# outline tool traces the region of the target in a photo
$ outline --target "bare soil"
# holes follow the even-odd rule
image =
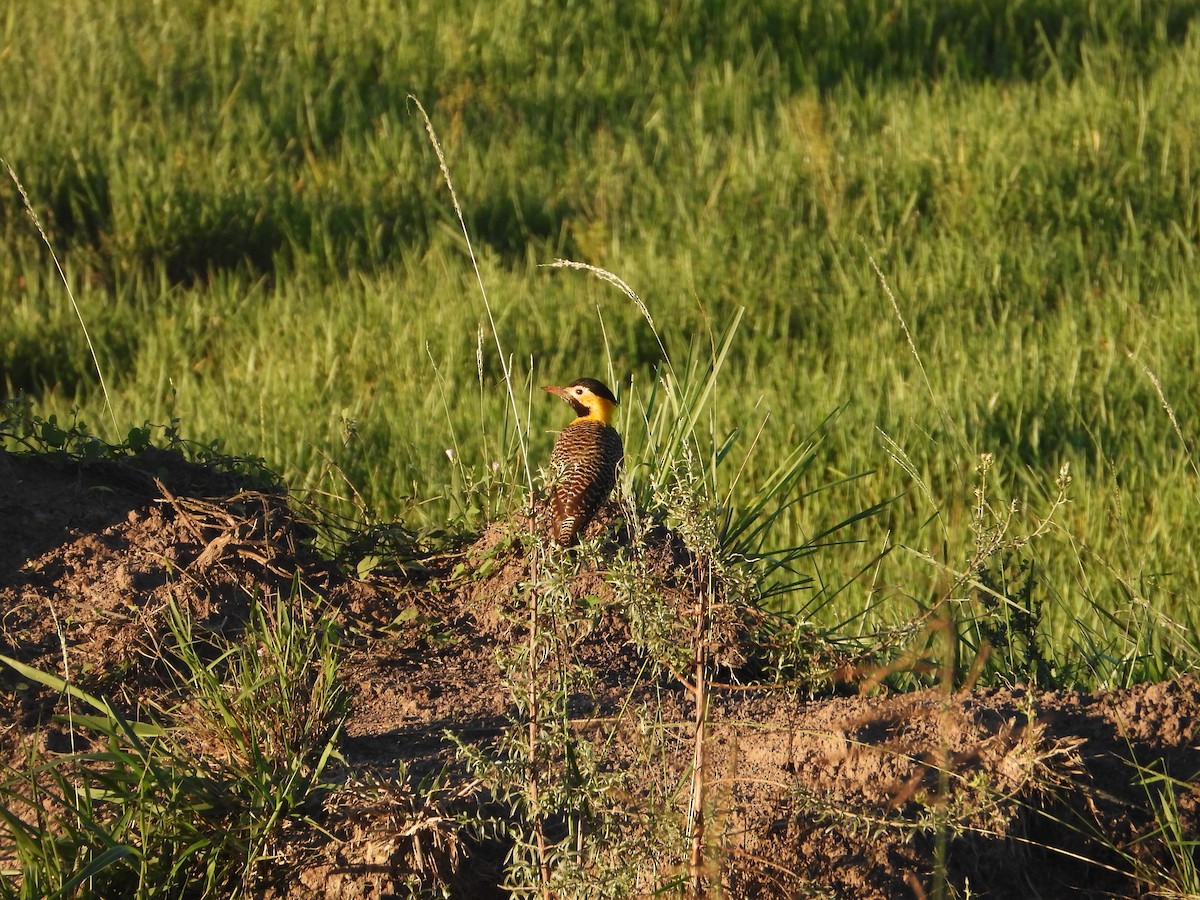
[[[135,716],[166,707],[177,686],[162,664],[171,598],[211,634],[238,636],[254,596],[290,591],[296,577],[339,610],[346,642],[340,674],[351,698],[341,743],[347,792],[331,792],[321,815],[324,833],[299,833],[257,890],[262,896],[287,897],[386,897],[445,886],[455,896],[501,896],[506,842],[467,833],[454,815],[506,816],[506,808],[464,764],[460,743],[497,756],[500,735],[520,722],[502,656],[526,639],[521,596],[530,565],[497,528],[461,552],[426,559],[420,569],[361,581],[344,575],[310,548],[311,531],[281,493],[254,489],[240,479],[159,450],[121,461],[83,464],[0,453],[0,654],[70,679]],[[1178,865],[1155,825],[1151,773],[1175,778],[1179,820],[1194,842],[1198,817],[1200,683],[1195,676],[1094,694],[998,689],[829,695],[813,699],[782,686],[744,686],[734,665],[714,670],[703,765],[705,807],[699,869],[709,893],[736,898],[811,896],[882,898],[930,896],[939,871],[958,894],[994,898],[1144,896],[1168,883]],[[650,806],[670,815],[676,834],[642,850],[659,883],[689,875],[683,828],[694,749],[695,700],[684,678],[648,664],[606,574],[581,563],[570,588],[591,611],[565,639],[573,665],[589,673],[569,699],[570,727],[598,753],[597,771],[612,779],[611,794],[632,811]],[[78,748],[87,735],[69,735],[58,718],[64,699],[0,667],[0,760],[19,766],[31,741],[50,754]],[[661,577],[685,635],[691,629],[686,578],[672,576],[679,550],[665,537]],[[424,800],[416,786],[440,773],[442,781]]]

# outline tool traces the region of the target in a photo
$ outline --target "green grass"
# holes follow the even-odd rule
[[[19,174],[61,257],[98,351],[119,427],[180,418],[187,436],[264,459],[298,489],[326,490],[423,529],[504,513],[522,494],[516,430],[527,427],[531,462],[544,460],[564,411],[531,389],[589,373],[620,382],[631,444],[663,358],[642,312],[621,293],[584,273],[538,268],[563,256],[616,272],[643,297],[671,359],[704,358],[741,313],[704,426],[718,440],[740,428],[737,450],[717,492],[742,505],[833,411],[799,489],[811,494],[772,521],[774,547],[794,546],[889,496],[902,498],[813,559],[814,584],[832,598],[817,615],[854,633],[877,631],[952,607],[965,635],[991,612],[973,587],[978,455],[995,454],[987,488],[998,510],[1018,499],[1007,549],[1035,563],[1033,594],[1055,679],[1112,685],[1194,666],[1200,489],[1194,460],[1200,229],[1200,4],[906,3],[622,4],[619,9],[415,4],[387,12],[366,0],[301,9],[273,0],[221,5],[57,2],[32,13],[0,15],[2,154]],[[79,322],[13,187],[0,203],[0,374],[5,392],[33,391],[41,415],[79,415],[103,433],[108,421]],[[516,383],[522,422],[512,421],[495,346],[451,207],[410,93],[423,101],[441,135]],[[1071,464],[1070,501],[1034,540],[1023,541],[1052,500],[1062,464]],[[902,546],[856,583],[840,588],[891,544]],[[896,299],[895,310],[869,261],[874,258]],[[805,609],[803,592],[780,600]]]

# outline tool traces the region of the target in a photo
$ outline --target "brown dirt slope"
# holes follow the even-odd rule
[[[651,665],[604,573],[582,565],[570,575],[569,591],[585,611],[540,665],[574,667],[568,729],[594,754],[592,775],[609,785],[607,818],[649,835],[639,846],[631,838],[625,860],[645,860],[627,891],[636,895],[697,870],[707,890],[729,897],[924,897],[941,871],[954,889],[978,897],[1139,896],[1170,881],[1171,847],[1154,829],[1155,773],[1178,779],[1174,796],[1186,835],[1196,835],[1200,684],[1195,677],[1095,694],[1004,689],[802,699],[783,689],[714,688],[704,747],[704,813],[698,868],[688,872],[683,828],[694,752],[692,695],[669,665]],[[126,460],[85,465],[0,453],[0,654],[70,678],[133,715],[168,706],[175,685],[161,666],[171,598],[211,633],[237,636],[253,596],[289,591],[297,578],[340,610],[347,638],[340,674],[351,698],[342,744],[346,792],[331,791],[324,808],[324,834],[301,834],[255,890],[266,897],[380,897],[446,884],[460,896],[500,896],[505,841],[462,835],[453,815],[505,816],[503,807],[463,762],[463,746],[497,756],[501,738],[519,718],[513,698],[511,657],[528,638],[524,614],[530,564],[499,530],[462,553],[432,560],[420,578],[380,578],[368,583],[342,576],[308,547],[311,530],[293,514],[282,492],[258,491],[238,479],[159,450]],[[72,746],[57,718],[63,699],[0,668],[0,759],[18,765],[30,739],[51,754]],[[686,580],[662,572],[683,635],[689,631]],[[440,773],[440,787],[421,802],[413,786]],[[665,833],[633,813],[656,809]],[[666,542],[667,569],[680,564],[678,548]]]

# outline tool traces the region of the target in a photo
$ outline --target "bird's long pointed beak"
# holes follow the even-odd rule
[[[542,386],[542,390],[559,396],[565,399],[566,393],[566,388],[559,386]]]

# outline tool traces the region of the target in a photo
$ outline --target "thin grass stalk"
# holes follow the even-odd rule
[[[946,411],[932,385],[911,333],[897,301],[890,287],[884,274],[876,262],[873,256],[868,253],[868,260],[893,308],[894,313],[899,322],[911,352],[917,364],[930,397],[942,418],[944,423],[949,424],[951,420]]]
[[[635,291],[621,278],[608,270],[589,264],[571,260],[558,258],[552,263],[542,265],[547,268],[567,268],[591,272],[597,277],[615,286],[631,299],[648,324],[661,352],[663,360],[669,371],[673,372],[673,366],[664,344],[657,330],[649,310],[645,303]]]
[[[703,874],[703,862],[705,827],[704,803],[705,799],[705,783],[704,779],[708,700],[708,686],[706,678],[706,669],[708,653],[707,630],[708,601],[710,590],[702,590],[698,592],[699,605],[694,636],[694,691],[696,706],[689,808],[689,836],[690,840],[689,877],[692,898],[700,898],[704,895]]]
[[[529,497],[533,497],[532,471],[530,466],[523,427],[512,381],[511,363],[501,344],[493,313],[462,211],[438,136],[424,107],[414,95],[410,94],[406,97],[415,105],[422,115],[427,133],[438,158],[440,170],[451,195],[452,202],[464,237],[492,332],[504,378],[507,395],[516,426],[520,454],[525,474]]]
[[[529,696],[528,747],[529,774],[528,779],[529,805],[538,851],[540,891],[544,900],[550,900],[550,874],[548,850],[546,842],[544,825],[539,805],[539,787],[537,767],[538,731],[540,720],[538,709],[537,654],[537,641],[539,624],[539,607],[537,567],[538,558],[535,552],[531,564],[531,573],[529,641],[527,672]]]
[[[1173,406],[1166,396],[1160,381],[1154,371],[1132,350],[1127,350],[1127,356],[1141,367],[1143,372],[1153,385],[1160,401],[1180,442],[1185,457],[1193,473],[1200,479],[1200,468],[1197,464],[1192,454],[1191,449],[1180,425]],[[1192,491],[1192,497],[1200,502],[1200,495]]]
[[[114,438],[118,433],[119,429],[109,394],[95,348],[78,303],[64,272],[56,252],[36,212],[24,187],[7,161],[0,157],[10,177],[18,189],[26,210],[50,253],[61,281],[64,285],[83,332],[98,378],[107,411],[112,422]]]

